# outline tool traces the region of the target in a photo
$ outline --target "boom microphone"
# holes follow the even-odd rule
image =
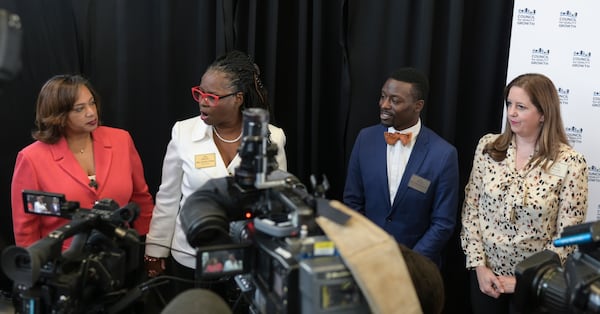
[[[161,314],[190,314],[194,313],[219,314],[231,314],[232,311],[222,298],[212,291],[204,289],[189,289],[179,294],[170,302],[167,305],[161,312]]]

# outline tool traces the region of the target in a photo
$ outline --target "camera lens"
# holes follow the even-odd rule
[[[569,313],[568,303],[567,286],[562,268],[554,267],[548,267],[545,269],[541,269],[540,272],[539,280],[534,280],[532,288],[537,292],[539,303],[543,305],[542,307],[553,313]]]
[[[193,247],[197,247],[216,244],[229,243],[229,220],[222,205],[217,202],[214,198],[213,191],[198,190],[190,195],[182,207],[180,214],[181,223],[186,232],[186,236],[189,244]]]
[[[539,310],[545,310],[551,313],[569,313],[568,309],[569,305],[567,284],[558,254],[549,250],[544,250],[533,255],[516,265],[515,273],[517,281],[514,301],[517,309],[526,313],[535,312]]]
[[[19,255],[15,257],[15,267],[21,269],[31,269],[31,260],[29,256],[27,255]]]

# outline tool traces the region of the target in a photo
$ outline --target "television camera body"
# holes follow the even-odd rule
[[[515,306],[525,313],[600,313],[600,221],[566,227],[559,238],[554,241],[554,245],[558,247],[569,245],[577,245],[577,250],[568,256],[563,266],[559,257],[554,251],[546,250],[535,254],[516,265],[515,272],[517,283],[515,290]]]
[[[180,212],[182,222],[189,244],[197,250],[196,280],[231,278],[250,307],[250,313],[366,313],[369,308],[358,286],[337,252],[334,245],[319,228],[315,219],[317,214],[326,215],[343,223],[348,218],[336,213],[321,195],[311,196],[304,185],[294,176],[284,171],[276,170],[277,164],[274,157],[277,152],[277,146],[268,142],[268,111],[254,108],[244,111],[244,137],[238,152],[242,160],[233,177],[213,179],[188,197]],[[228,255],[238,261],[238,267],[216,271],[206,266],[212,258],[224,260]],[[323,193],[327,188],[326,180],[316,188],[316,180],[311,178],[316,191]]]
[[[140,266],[140,245],[138,233],[127,226],[138,216],[139,208],[134,202],[120,208],[117,203],[109,199],[100,200],[90,209],[80,208],[78,202],[65,201],[65,195],[38,191],[26,190],[22,192],[25,211],[31,214],[61,217],[70,221],[28,247],[10,246],[3,250],[1,263],[4,271],[13,282],[13,302],[16,313],[117,313],[127,305],[118,302],[130,286],[137,283],[131,276]],[[72,242],[67,249],[63,251],[63,245],[66,240],[72,238]],[[41,207],[33,205],[36,200],[46,205]],[[56,209],[51,209],[50,204],[60,204]]]

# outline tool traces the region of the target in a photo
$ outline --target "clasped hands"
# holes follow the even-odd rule
[[[492,270],[485,266],[479,266],[475,268],[478,282],[481,292],[489,296],[494,298],[498,298],[503,293],[507,294],[514,293],[516,284],[516,276],[498,276],[491,271]]]

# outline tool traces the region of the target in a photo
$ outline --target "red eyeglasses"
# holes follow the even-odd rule
[[[221,96],[213,94],[203,92],[200,88],[199,86],[196,86],[191,88],[192,95],[195,100],[199,103],[203,100],[210,106],[212,107],[217,106],[219,99],[222,99],[236,94],[239,92],[236,92]]]

